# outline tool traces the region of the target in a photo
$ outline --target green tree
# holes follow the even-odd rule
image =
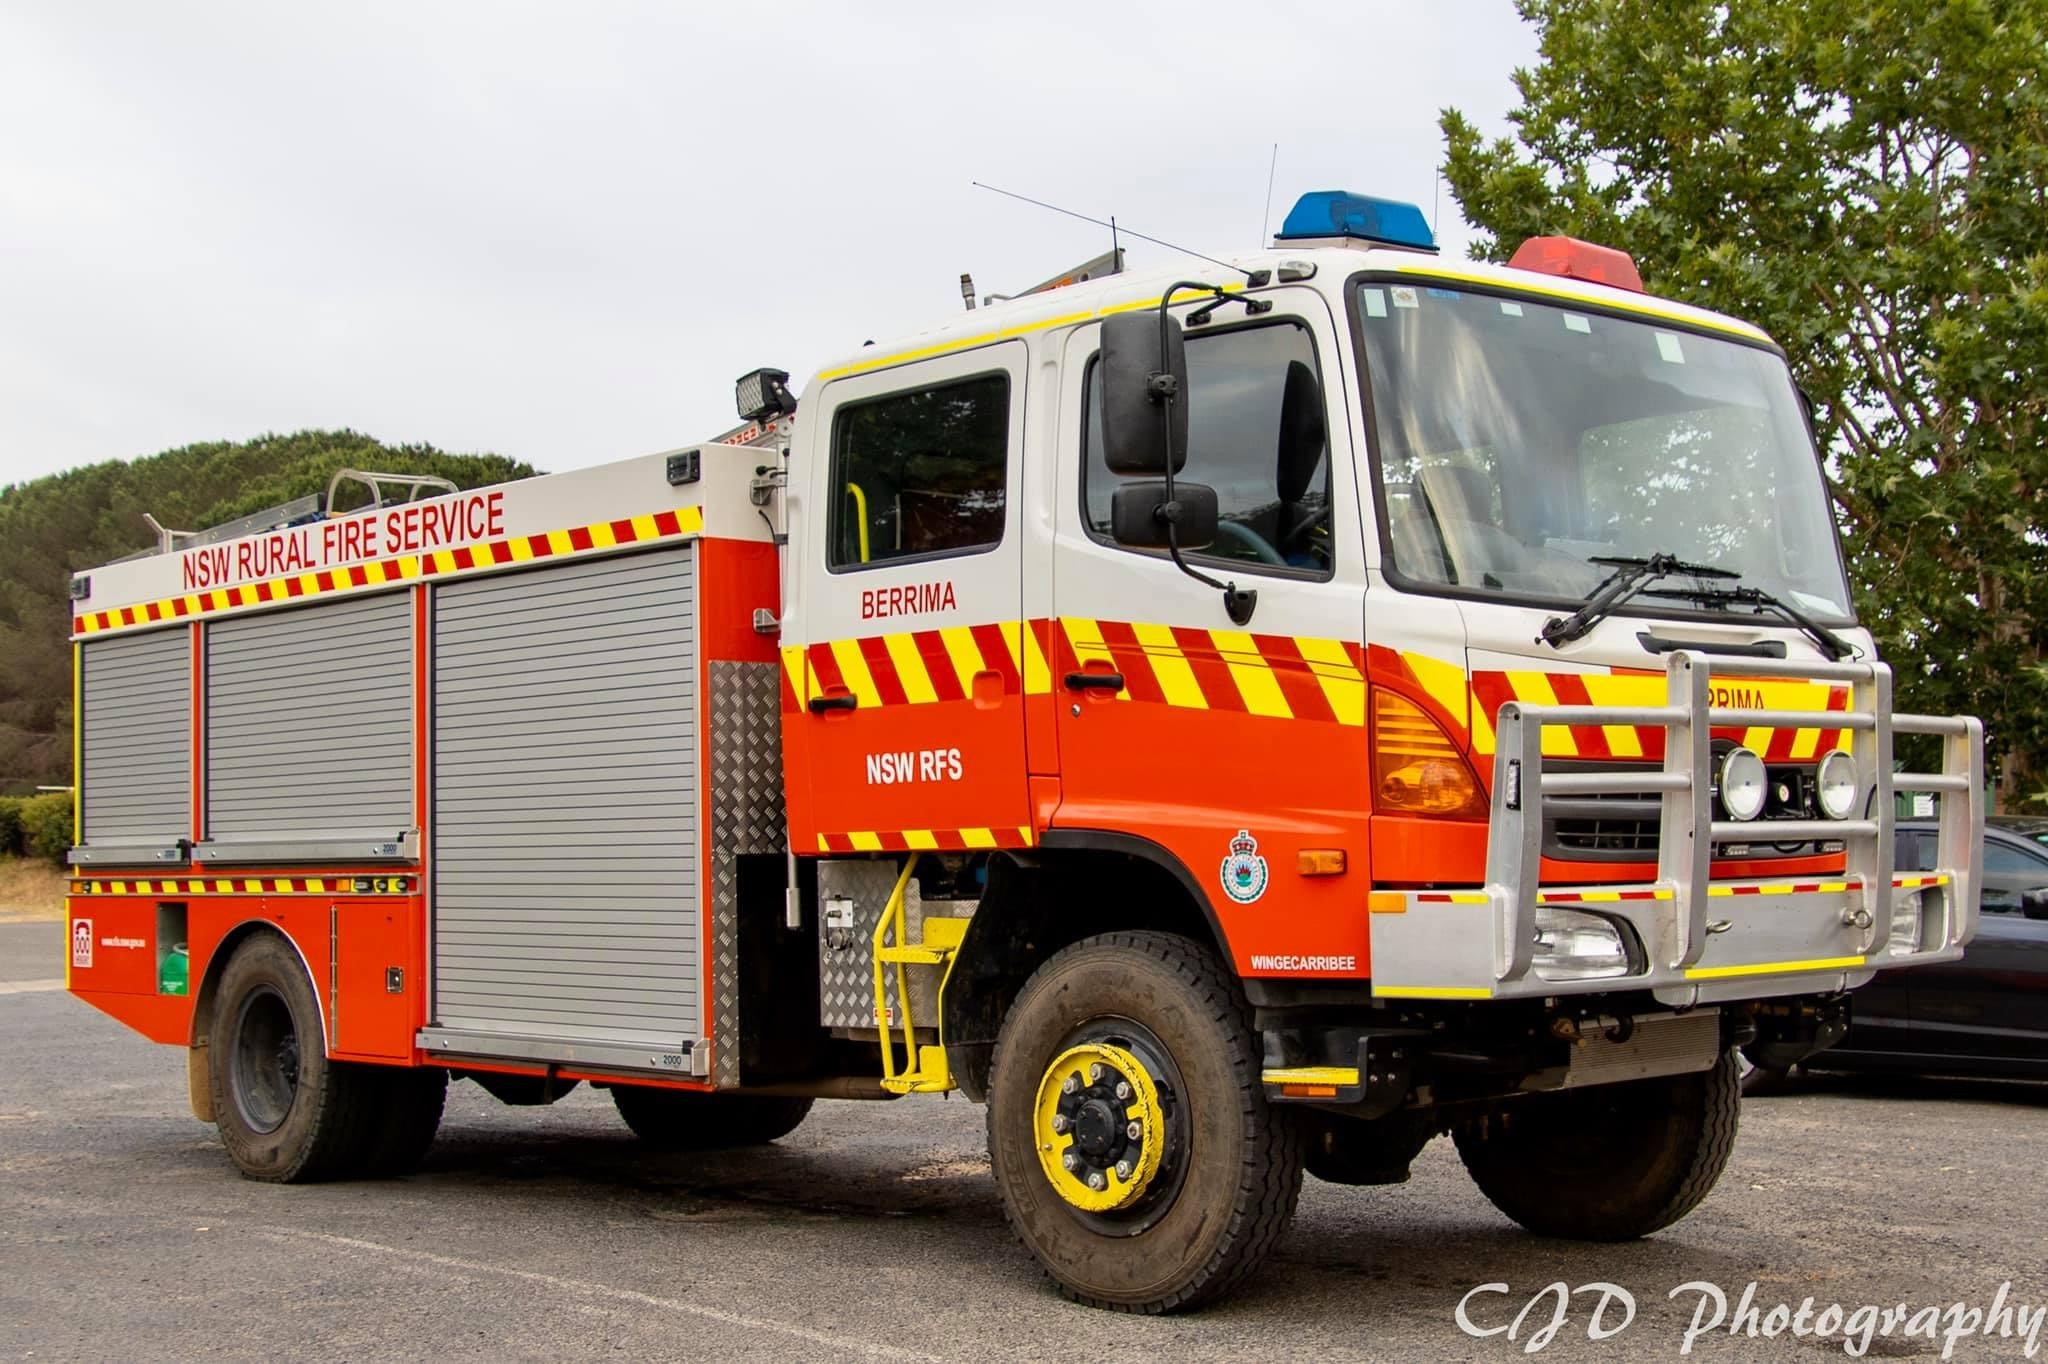
[[[1539,37],[1539,64],[1517,71],[1512,139],[1486,140],[1458,110],[1445,110],[1446,177],[1467,219],[1483,231],[1473,254],[1499,260],[1529,235],[1565,233],[1627,250],[1653,291],[1748,318],[1774,334],[1812,399],[1862,617],[1895,667],[1902,708],[1983,715],[2003,800],[2048,800],[2048,532],[2048,78],[2048,0],[1517,0]]]
[[[453,455],[425,445],[389,446],[347,430],[268,435],[250,441],[195,444],[130,462],[107,462],[0,489],[0,792],[25,793],[38,784],[59,785],[71,782],[69,613],[68,575],[154,546],[144,512],[179,530],[206,527],[326,489],[331,473],[343,467],[443,476],[465,489],[533,475],[530,466],[495,455]]]

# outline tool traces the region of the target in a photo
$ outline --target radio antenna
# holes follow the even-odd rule
[[[971,185],[1067,216],[1097,225],[1111,228],[1113,234],[1120,233],[1207,261],[1251,278],[1254,272],[1182,246],[1123,227],[1111,220],[1100,219],[981,182],[971,181]]]
[[[1270,226],[1270,210],[1275,176],[1277,169],[1277,157],[1278,145],[1276,141],[1272,147],[1271,159],[1269,165],[1269,178],[1264,208],[1256,246],[1260,249],[1264,248]]]

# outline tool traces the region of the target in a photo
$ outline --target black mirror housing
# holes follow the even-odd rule
[[[1171,520],[1182,548],[1195,549],[1209,545],[1215,537],[1219,514],[1217,493],[1208,485],[1176,481],[1170,502],[1164,480],[1146,480],[1121,484],[1111,493],[1111,536],[1122,546],[1150,549],[1166,548],[1169,518],[1161,513],[1171,508]]]
[[[1116,313],[1103,321],[1097,379],[1101,400],[1104,461],[1110,472],[1120,475],[1160,475],[1167,472],[1170,447],[1171,468],[1176,474],[1184,467],[1188,445],[1188,398],[1184,332],[1178,319],[1164,318],[1165,350],[1161,350],[1162,319],[1155,311]],[[1171,382],[1173,401],[1167,404],[1154,377],[1163,375]]]
[[[2021,902],[2024,917],[2030,920],[2048,920],[2048,888],[2039,888],[2022,893]]]

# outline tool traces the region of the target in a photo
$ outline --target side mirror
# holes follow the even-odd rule
[[[1156,311],[1116,313],[1103,321],[1098,375],[1105,465],[1117,475],[1159,475],[1168,471],[1169,450],[1173,473],[1184,468],[1188,445],[1188,382],[1183,328],[1177,319],[1166,318],[1164,355],[1161,348],[1161,318]],[[1169,384],[1174,398],[1170,405],[1165,401]]]
[[[2048,888],[2040,888],[2024,892],[2021,898],[2021,903],[2024,917],[2030,920],[2048,920]]]
[[[1175,483],[1171,501],[1164,480],[1147,480],[1124,483],[1113,490],[1111,500],[1111,535],[1119,544],[1136,548],[1158,549],[1168,547],[1167,524],[1174,524],[1182,548],[1202,548],[1215,539],[1219,516],[1217,494],[1211,486],[1181,481]]]

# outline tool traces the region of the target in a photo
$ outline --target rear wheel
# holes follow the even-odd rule
[[[614,1104],[623,1120],[641,1141],[662,1150],[707,1150],[768,1144],[793,1131],[805,1119],[814,1101],[807,1097],[712,1093],[620,1084],[611,1089]]]
[[[305,1182],[364,1173],[386,1141],[387,1069],[333,1062],[325,1056],[321,1017],[313,987],[296,952],[281,938],[265,932],[242,943],[223,970],[211,1034],[211,1087],[216,1120],[225,1148],[245,1177],[272,1182]],[[400,1142],[391,1151],[394,1157],[410,1147]]]
[[[1521,1098],[1485,1121],[1456,1131],[1457,1149],[1479,1188],[1497,1208],[1528,1229],[1542,1235],[1594,1241],[1621,1241],[1647,1235],[1680,1220],[1700,1203],[1718,1180],[1736,1139],[1740,1102],[1737,1052],[1729,1048],[1708,1071]]]
[[[374,1176],[397,1176],[415,1170],[434,1142],[443,1115],[449,1076],[444,1069],[374,1068],[381,1093],[377,1101],[381,1116],[377,1136],[363,1163],[363,1173]]]
[[[1261,1082],[1260,1054],[1241,990],[1210,952],[1184,937],[1147,932],[1110,934],[1083,940],[1053,956],[1026,983],[1002,1024],[993,1059],[987,1118],[993,1170],[1011,1226],[1067,1297],[1092,1306],[1151,1314],[1192,1308],[1229,1290],[1259,1267],[1291,1219],[1301,1184],[1301,1145],[1291,1114],[1268,1107]]]

